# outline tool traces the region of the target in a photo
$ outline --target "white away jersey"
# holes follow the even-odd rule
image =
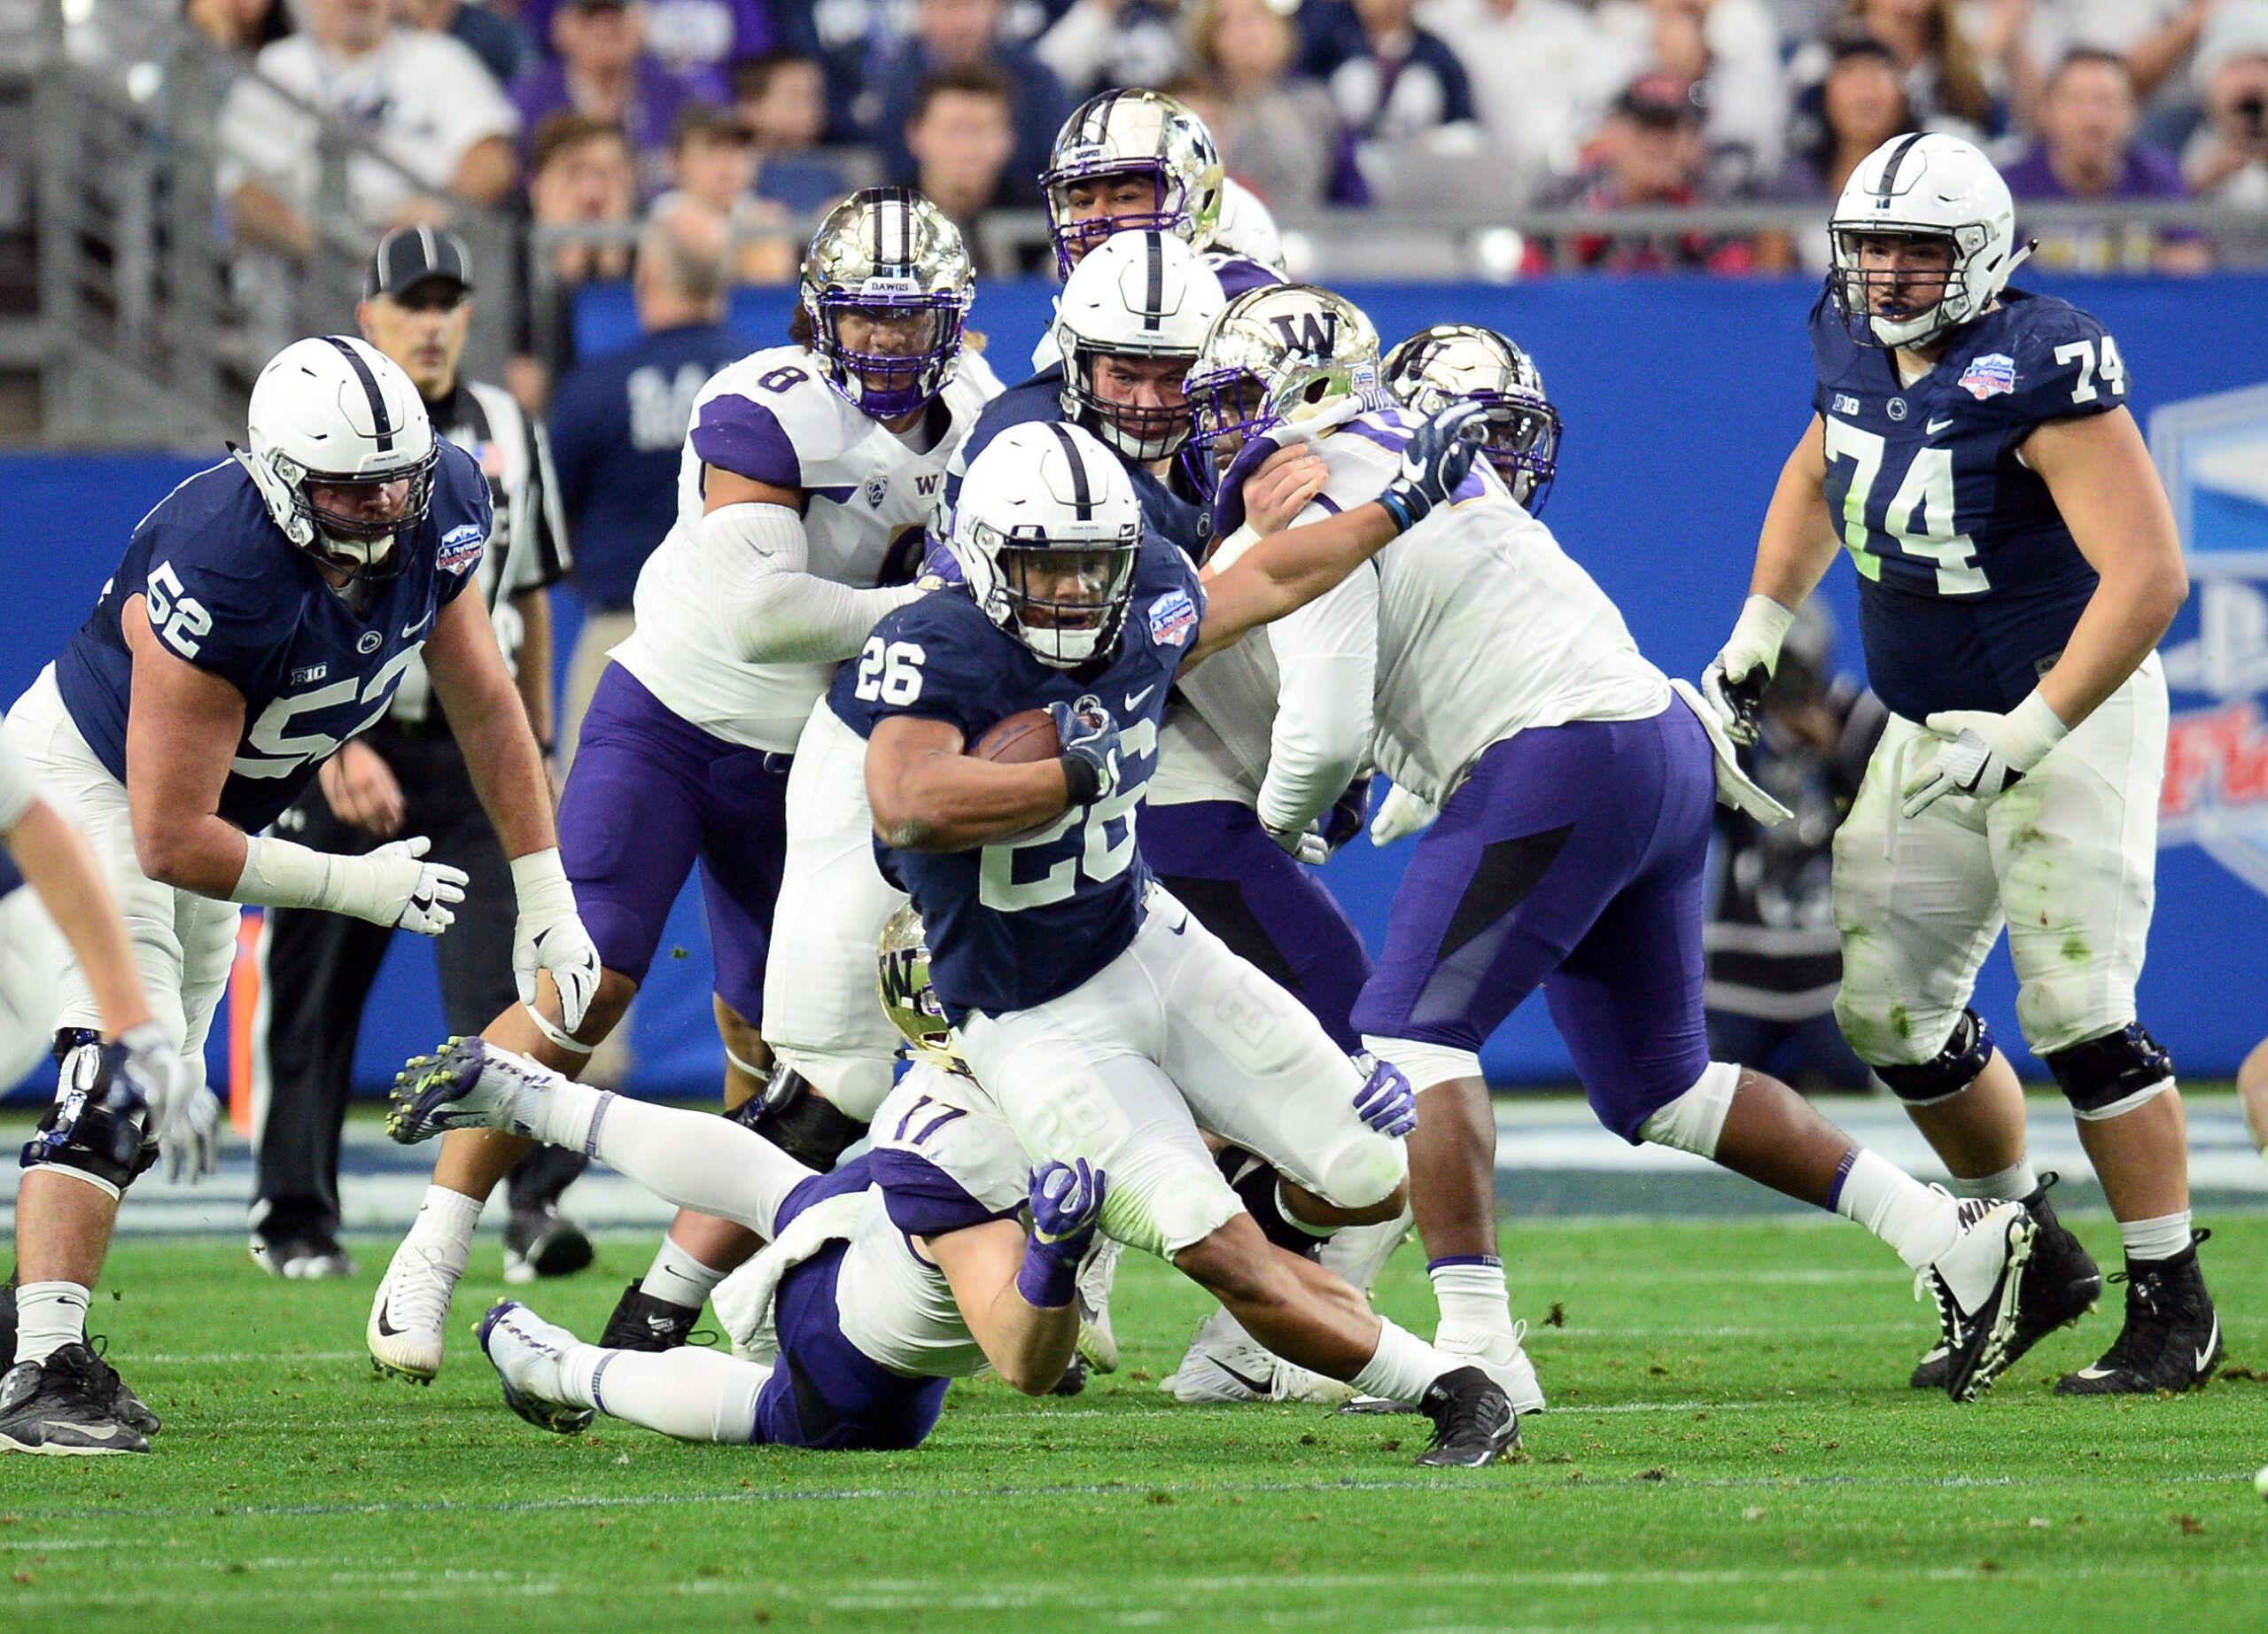
[[[1354,595],[1375,597],[1379,632],[1372,748],[1376,766],[1394,782],[1436,805],[1443,805],[1485,749],[1522,730],[1576,721],[1645,720],[1667,708],[1671,695],[1665,676],[1639,652],[1619,611],[1581,566],[1487,473],[1475,495],[1442,507],[1374,557],[1375,572],[1349,578]],[[1374,499],[1397,471],[1401,449],[1419,422],[1397,409],[1365,412],[1315,440],[1332,472],[1324,494],[1300,519],[1312,522]]]
[[[1023,1148],[987,1093],[969,1078],[917,1062],[879,1108],[871,1126],[872,1148],[864,1158],[875,1186],[837,1277],[837,1303],[842,1331],[861,1352],[887,1367],[914,1377],[952,1377],[970,1375],[987,1365],[943,1272],[913,1241],[1017,1215],[1028,1200],[1030,1168]]]
[[[781,346],[750,354],[712,377],[698,396],[680,464],[678,520],[641,571],[634,595],[635,631],[612,655],[675,714],[725,740],[777,752],[789,752],[833,673],[834,663],[749,663],[739,658],[717,625],[715,603],[701,559],[704,464],[805,494],[804,528],[812,574],[855,587],[911,582],[921,559],[924,533],[943,491],[946,464],[999,383],[978,354],[965,351],[955,378],[942,394],[943,424],[933,411],[910,436],[935,438],[920,451],[855,408],[825,382],[816,359],[802,347]]]

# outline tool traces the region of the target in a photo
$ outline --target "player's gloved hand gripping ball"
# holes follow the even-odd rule
[[[1119,733],[1115,722],[1099,697],[1090,693],[1071,704],[1057,702],[1048,704],[1062,747],[1061,759],[1070,788],[1070,801],[1073,805],[1084,805],[1116,791],[1119,780]]]
[[[1077,1269],[1096,1235],[1107,1188],[1106,1174],[1082,1157],[1070,1164],[1051,1160],[1034,1171],[1029,1191],[1032,1226],[1024,1261],[1018,1276],[1019,1291],[1034,1307],[1052,1308],[1068,1304],[1076,1294]]]

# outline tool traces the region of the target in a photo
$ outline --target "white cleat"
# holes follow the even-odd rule
[[[1502,1388],[1519,1417],[1545,1411],[1547,1403],[1534,1366],[1525,1351],[1523,1342],[1527,1324],[1516,1321],[1510,1334],[1480,1334],[1436,1337],[1435,1348],[1456,1363],[1477,1366]],[[1416,1413],[1418,1405],[1364,1394],[1348,1403],[1342,1411],[1352,1413]]]
[[[1082,1323],[1076,1349],[1094,1373],[1113,1373],[1120,1365],[1121,1354],[1111,1320],[1109,1300],[1123,1245],[1117,1241],[1099,1235],[1077,1275],[1076,1294]]]
[[[593,1421],[594,1410],[566,1401],[562,1385],[562,1365],[567,1351],[580,1342],[569,1329],[545,1321],[519,1302],[507,1300],[487,1311],[476,1329],[483,1350],[497,1372],[506,1404],[524,1420],[558,1435],[579,1434]]]
[[[1161,1383],[1160,1389],[1186,1404],[1235,1404],[1270,1401],[1338,1404],[1353,1395],[1352,1387],[1281,1360],[1254,1340],[1225,1310],[1217,1310],[1200,1326],[1178,1368]]]
[[[366,1330],[366,1340],[376,1372],[428,1385],[441,1368],[444,1349],[444,1327],[455,1286],[464,1272],[466,1251],[462,1249],[453,1256],[443,1249],[410,1238],[397,1249],[378,1289]]]
[[[1989,1389],[2008,1365],[2023,1294],[2023,1275],[2038,1235],[2038,1225],[2021,1202],[1967,1200],[1959,1206],[1961,1230],[1950,1247],[1916,1276],[1916,1297],[1928,1296],[1938,1308],[1946,1357],[1945,1388],[1953,1401],[1969,1402]]]

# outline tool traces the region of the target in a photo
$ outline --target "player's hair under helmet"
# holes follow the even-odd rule
[[[922,408],[949,385],[959,365],[966,315],[974,298],[974,273],[959,230],[933,204],[909,187],[878,187],[858,191],[827,214],[809,245],[801,269],[801,304],[813,331],[811,345],[831,386],[873,418],[894,419]],[[843,325],[846,316],[878,330],[855,346],[845,340]],[[882,349],[885,336],[897,349]]]
[[[2030,249],[2017,246],[2012,197],[2005,182],[1982,151],[1959,137],[1929,132],[1894,137],[1862,160],[1845,187],[1829,222],[1831,263],[1829,287],[1851,334],[1864,344],[1908,347],[1924,346],[1983,314],[1999,296]],[[1873,238],[1942,240],[1948,252],[1941,286],[1935,273],[1865,266],[1866,242]]]
[[[978,604],[990,619],[1051,667],[1072,669],[1112,650],[1125,619],[1143,528],[1140,507],[1124,464],[1089,432],[1075,425],[1049,422],[1013,425],[995,439],[968,465],[953,515],[951,546]]]
[[[1184,241],[1156,230],[1117,233],[1091,252],[1071,270],[1060,297],[1054,335],[1065,370],[1060,401],[1066,415],[1130,459],[1148,463],[1167,459],[1182,447],[1190,433],[1190,414],[1181,378],[1173,381],[1172,403],[1134,404],[1108,401],[1097,388],[1098,360],[1109,357],[1177,361],[1185,373],[1226,300],[1216,275]]]
[[[359,338],[318,336],[292,343],[272,358],[254,381],[248,408],[246,447],[230,451],[251,476],[273,519],[292,545],[359,581],[381,581],[400,573],[408,558],[394,544],[422,524],[428,508],[438,448],[426,407],[405,371]],[[313,492],[320,486],[347,503],[318,504]]]
[[[925,927],[913,904],[901,904],[885,924],[879,943],[878,988],[883,1010],[905,1040],[909,1057],[964,1074],[968,1069],[953,1047],[952,1031],[932,984]]]
[[[1558,413],[1549,401],[1539,370],[1523,349],[1498,331],[1474,324],[1435,324],[1404,339],[1385,355],[1380,370],[1384,387],[1412,412],[1428,418],[1459,401],[1484,405],[1485,455],[1520,504],[1533,515],[1541,510],[1553,482],[1563,426]]]
[[[1153,89],[1118,89],[1099,93],[1076,109],[1055,136],[1047,168],[1039,178],[1056,249],[1059,270],[1065,273],[1091,248],[1116,232],[1155,229],[1181,237],[1200,251],[1209,246],[1220,214],[1224,173],[1214,139],[1203,122],[1177,98]],[[1149,208],[1122,211],[1107,207],[1075,220],[1069,193],[1073,184],[1131,176],[1150,183],[1153,195]]]
[[[1192,412],[1192,431],[1184,463],[1200,494],[1216,493],[1222,473],[1246,442],[1283,423],[1291,402],[1280,388],[1297,375],[1314,387],[1328,389],[1332,372],[1345,372],[1352,390],[1375,386],[1379,349],[1378,333],[1367,315],[1345,298],[1315,284],[1290,284],[1256,287],[1228,302],[1208,332],[1185,385]]]

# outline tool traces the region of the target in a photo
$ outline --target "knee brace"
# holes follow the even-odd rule
[[[1948,1100],[1968,1089],[1989,1062],[1995,1047],[1985,1022],[1972,1010],[1965,1008],[1945,1045],[1933,1058],[1924,1062],[1891,1065],[1869,1064],[1900,1100],[1912,1106],[1925,1106]]]
[[[1713,1159],[1739,1084],[1741,1069],[1736,1063],[1712,1062],[1691,1087],[1652,1113],[1639,1128],[1638,1138],[1642,1141]]]
[[[845,1115],[812,1089],[807,1079],[783,1064],[776,1067],[764,1092],[728,1115],[732,1120],[761,1135],[795,1159],[822,1173],[833,1170],[846,1148],[866,1135],[866,1126]]]
[[[58,1092],[34,1135],[22,1148],[19,1162],[25,1170],[46,1165],[67,1171],[116,1195],[157,1161],[158,1148],[146,1108],[128,1089],[121,1070],[123,1051],[103,1044],[98,1034],[84,1028],[58,1031],[52,1051],[59,1070]]]
[[[2092,1121],[2116,1118],[2175,1087],[2174,1069],[2169,1054],[2137,1021],[2119,1031],[2046,1055],[2045,1059],[2078,1118]]]

